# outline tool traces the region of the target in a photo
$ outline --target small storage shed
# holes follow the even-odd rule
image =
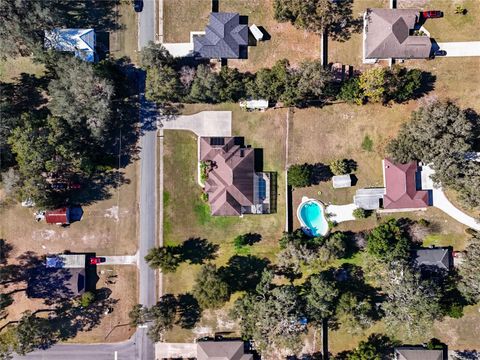
[[[333,188],[337,189],[338,188],[347,188],[352,186],[352,183],[350,174],[346,174],[348,175],[341,175],[333,176],[332,178],[332,182]]]
[[[263,33],[255,24],[252,24],[250,27],[250,31],[254,37],[257,41],[262,41],[263,39],[264,34]]]
[[[70,209],[66,207],[57,209],[54,210],[46,211],[45,216],[46,222],[50,224],[54,224],[63,225],[70,224]]]

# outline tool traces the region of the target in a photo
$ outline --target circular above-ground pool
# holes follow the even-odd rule
[[[325,209],[322,203],[314,199],[311,199],[304,197],[302,201],[297,210],[297,216],[301,224],[303,230],[309,235],[314,237],[327,235],[329,231],[329,226],[325,214]]]

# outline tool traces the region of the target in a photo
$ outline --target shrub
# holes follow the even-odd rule
[[[343,159],[338,159],[340,160],[335,160],[333,161],[329,164],[330,170],[334,175],[342,175],[349,174],[356,170],[357,165],[355,161],[351,160]]]
[[[200,179],[202,183],[205,183],[208,179],[208,166],[207,162],[203,161],[201,161],[200,164]]]
[[[428,220],[422,218],[418,220],[417,223],[417,224],[422,226],[427,227],[431,224],[430,223]]]
[[[290,166],[288,170],[288,185],[296,188],[301,187],[306,187],[311,185],[312,170],[312,166],[308,164],[295,164]]]
[[[350,79],[342,84],[340,91],[337,98],[344,101],[348,103],[353,103],[358,105],[362,105],[365,101],[365,97],[363,92],[359,84],[359,78],[355,77]]]
[[[455,14],[465,15],[467,13],[467,9],[462,6],[463,5],[458,4],[457,6],[456,4],[455,10]]]
[[[209,196],[208,198],[208,193],[204,192],[202,192],[201,195],[201,200],[205,202],[208,202]]]
[[[364,219],[370,216],[371,215],[371,211],[363,209],[364,208],[355,208],[353,212],[353,216],[357,219]]]
[[[87,307],[91,305],[95,299],[95,294],[92,292],[85,292],[81,297],[79,302],[82,307]]]
[[[463,306],[459,304],[454,304],[448,308],[446,314],[448,316],[452,318],[458,319],[463,317]]]
[[[361,148],[366,151],[371,152],[373,149],[373,140],[368,136],[370,135],[365,135],[365,136],[361,144]]]

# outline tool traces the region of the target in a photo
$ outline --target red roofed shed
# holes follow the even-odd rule
[[[49,211],[46,212],[45,215],[46,222],[52,224],[69,224],[70,222],[70,209],[65,207],[66,208],[62,208]]]
[[[406,164],[398,164],[389,159],[383,159],[383,169],[385,188],[385,194],[383,198],[383,209],[400,209],[423,208],[429,206],[429,196],[428,191],[422,190],[417,190],[417,173],[418,165],[416,161],[410,162]]]

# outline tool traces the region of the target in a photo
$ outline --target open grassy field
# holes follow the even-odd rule
[[[219,12],[237,12],[243,16],[247,16],[249,25],[253,24],[264,27],[270,36],[270,40],[260,42],[255,46],[248,47],[248,60],[229,60],[229,65],[244,71],[255,71],[263,67],[270,67],[279,59],[287,58],[292,64],[296,64],[304,60],[318,57],[320,49],[320,40],[319,36],[294,28],[290,23],[277,23],[273,17],[273,0],[219,0]],[[165,42],[189,42],[190,31],[203,31],[208,23],[208,16],[211,10],[211,0],[164,0],[164,24]]]

